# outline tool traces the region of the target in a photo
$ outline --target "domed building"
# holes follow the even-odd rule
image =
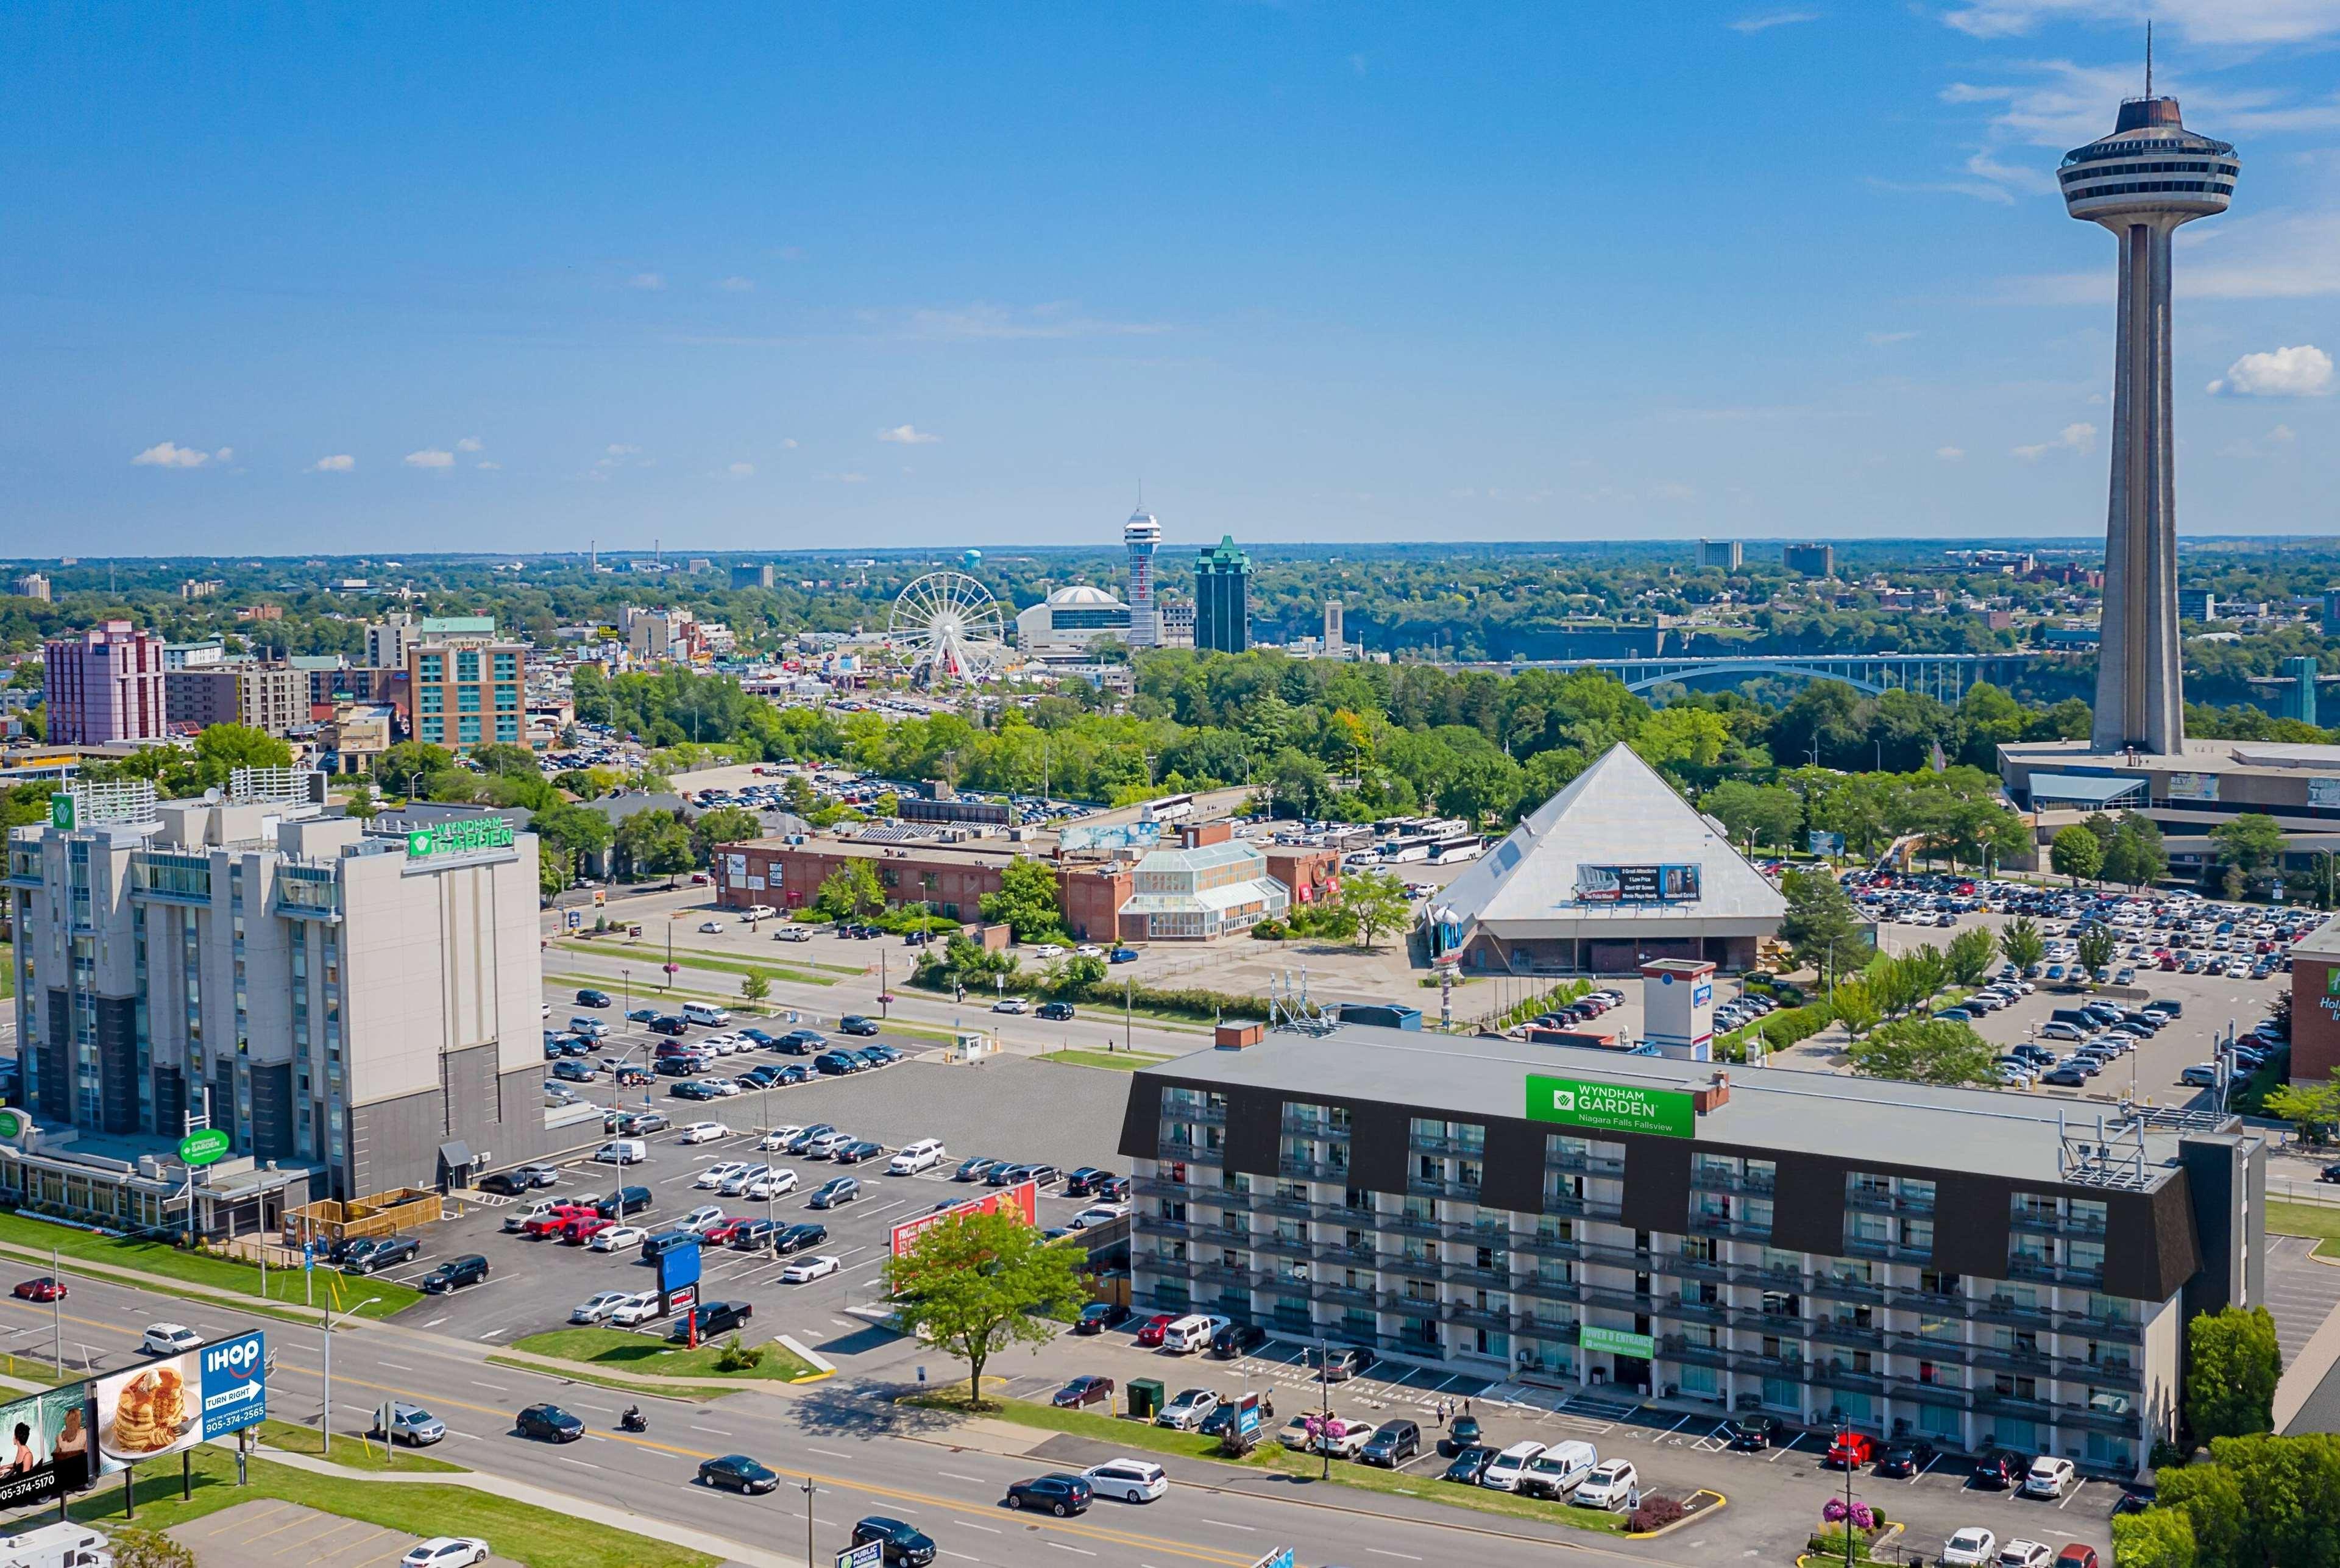
[[[1090,659],[1092,645],[1102,637],[1129,643],[1133,617],[1130,607],[1107,590],[1092,585],[1075,584],[1054,590],[1044,601],[1018,612],[1016,622],[1018,649],[1028,660],[1081,662]]]

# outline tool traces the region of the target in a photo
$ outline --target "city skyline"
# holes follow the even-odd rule
[[[963,13],[749,19],[729,27],[574,17],[558,36],[449,11],[174,30],[58,15],[10,18],[10,167],[22,220],[0,277],[27,329],[1,349],[15,394],[1,450],[23,538],[85,554],[536,551],[663,540],[699,551],[1104,542],[1141,489],[1171,548],[1303,541],[1940,537],[1971,528],[2079,540],[2100,529],[2110,437],[2111,280],[2097,242],[2057,213],[2055,165],[2142,88],[2141,9],[2038,0],[1966,0],[1920,14],[1718,6],[1686,23],[1621,16],[1577,32],[1521,11],[1427,36],[1403,13],[1232,7],[1160,18],[1057,17],[1016,35]],[[2256,159],[2244,205],[2178,243],[2175,397],[2187,537],[2329,532],[2340,112],[2325,83],[2340,5],[2202,4],[2162,10],[2155,84]]]

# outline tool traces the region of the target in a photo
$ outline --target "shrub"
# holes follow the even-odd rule
[[[1626,1527],[1630,1533],[1640,1533],[1654,1531],[1681,1521],[1688,1515],[1688,1509],[1683,1503],[1671,1498],[1657,1496],[1645,1499],[1641,1507],[1629,1515]]]
[[[1249,933],[1254,938],[1264,940],[1284,940],[1291,935],[1289,928],[1279,921],[1270,918],[1256,922]]]
[[[725,1343],[716,1361],[717,1370],[727,1372],[751,1370],[760,1365],[765,1353],[762,1347],[745,1346],[740,1337],[736,1332]]]
[[[117,1568],[195,1568],[196,1559],[192,1550],[165,1535],[126,1525],[115,1529],[111,1535],[112,1558]]]

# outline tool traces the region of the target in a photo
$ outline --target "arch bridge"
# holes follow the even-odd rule
[[[1597,670],[1616,675],[1631,690],[1643,693],[1660,685],[1717,677],[1770,676],[1814,681],[1838,680],[1872,696],[1894,690],[1913,690],[1955,706],[1970,686],[1987,680],[2002,682],[2022,673],[2038,660],[2037,654],[1914,654],[1885,653],[1834,656],[1762,655],[1659,656],[1562,660],[1512,661],[1511,669]]]

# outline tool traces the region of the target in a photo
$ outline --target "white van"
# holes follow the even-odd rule
[[[597,1162],[622,1166],[647,1161],[647,1141],[637,1138],[613,1139],[600,1146],[594,1157]]]
[[[926,1137],[906,1145],[893,1156],[888,1164],[889,1175],[914,1175],[937,1166],[946,1157],[947,1152],[942,1140]]]
[[[1533,1441],[1522,1441],[1505,1448],[1488,1465],[1479,1480],[1482,1485],[1500,1491],[1514,1491],[1532,1463],[1544,1453],[1546,1445]]]
[[[1524,1494],[1559,1500],[1564,1499],[1590,1476],[1601,1462],[1594,1445],[1577,1439],[1554,1444],[1530,1462],[1517,1481],[1515,1490]]]
[[[48,1524],[19,1534],[0,1537],[0,1568],[113,1568],[114,1559],[106,1536],[84,1525],[67,1523]]]
[[[1172,1323],[1165,1331],[1162,1346],[1164,1351],[1172,1354],[1193,1354],[1205,1349],[1219,1328],[1228,1325],[1231,1320],[1226,1317],[1203,1315],[1189,1315]]]
[[[729,1012],[719,1007],[695,1002],[686,1002],[679,1011],[685,1022],[703,1027],[720,1027],[728,1026],[732,1019]]]

